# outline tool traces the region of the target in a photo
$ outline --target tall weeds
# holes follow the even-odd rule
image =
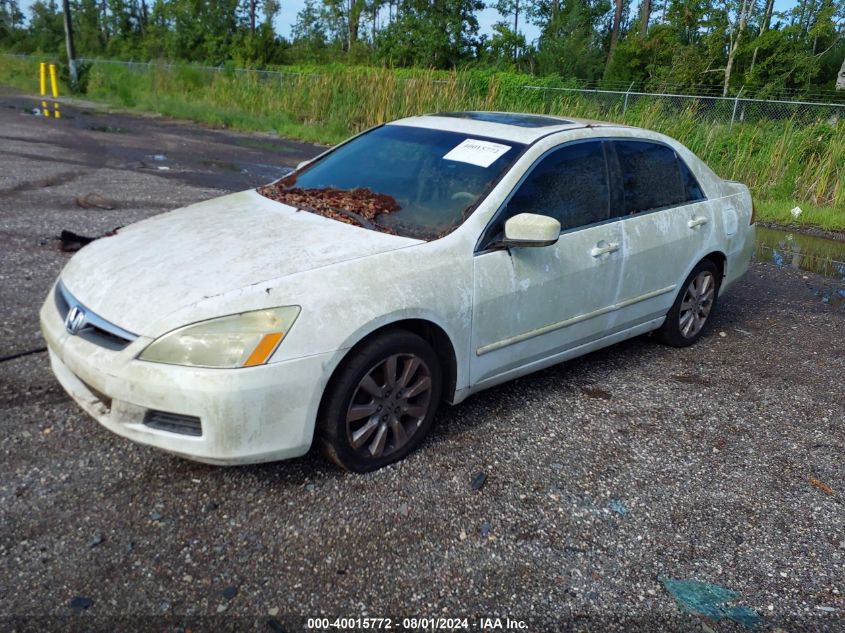
[[[612,121],[653,129],[679,139],[723,177],[747,183],[760,199],[792,200],[835,209],[845,227],[845,120],[763,120],[737,123],[732,127],[695,105],[685,108],[641,98],[624,109],[618,96],[588,96],[557,90],[553,79],[480,71],[449,72],[417,69],[391,69],[338,66],[288,68],[282,75],[228,70],[214,72],[187,65],[168,68],[156,65],[134,69],[108,64],[94,64],[88,76],[88,97],[121,106],[137,107],[212,124],[259,130],[272,130],[284,136],[335,144],[350,134],[393,119],[430,112],[475,109],[533,112]],[[4,57],[0,62],[0,79],[20,85],[20,78],[28,72],[35,87],[35,65],[29,61]]]

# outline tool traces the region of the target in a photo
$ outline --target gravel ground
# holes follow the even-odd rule
[[[433,437],[403,463],[369,475],[342,474],[314,455],[278,464],[223,469],[192,463],[113,436],[75,406],[53,379],[43,352],[0,362],[0,619],[8,630],[302,630],[308,617],[390,617],[401,631],[403,616],[468,618],[469,630],[484,630],[485,617],[519,620],[527,630],[742,630],[735,623],[706,621],[680,611],[658,578],[697,579],[730,588],[763,617],[763,630],[845,630],[845,391],[845,309],[820,302],[818,290],[840,282],[759,262],[723,300],[706,336],[692,349],[669,349],[644,336],[493,389],[441,412]],[[63,228],[94,235],[177,206],[269,180],[320,149],[267,136],[237,134],[158,119],[110,115],[67,106],[62,122],[23,114],[30,101],[0,91],[0,282],[2,357],[41,348],[36,311],[65,260],[52,238]],[[94,191],[114,202],[112,210],[79,208],[76,199]]]

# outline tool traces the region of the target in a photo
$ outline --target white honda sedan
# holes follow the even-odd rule
[[[747,187],[721,179],[679,142],[654,132],[618,125],[523,114],[463,112],[408,118],[374,128],[330,150],[271,185],[213,199],[142,221],[84,247],[64,268],[40,313],[54,375],[78,404],[114,433],[188,458],[215,464],[262,462],[303,455],[316,442],[336,464],[353,471],[370,471],[405,457],[425,439],[441,402],[458,403],[477,391],[652,330],[668,345],[689,346],[701,336],[721,294],[747,270],[754,246],[754,212]]]

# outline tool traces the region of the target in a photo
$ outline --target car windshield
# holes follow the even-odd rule
[[[445,235],[463,222],[481,198],[513,162],[524,148],[522,144],[431,129],[397,125],[386,125],[370,131],[337,148],[313,164],[273,184],[259,189],[261,194],[278,201],[344,222],[397,235],[429,240]]]

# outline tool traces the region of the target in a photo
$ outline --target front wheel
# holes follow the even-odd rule
[[[696,342],[702,335],[706,324],[716,305],[720,283],[719,270],[710,259],[704,259],[696,266],[685,281],[664,323],[658,331],[659,338],[666,344],[677,347],[686,347]]]
[[[352,352],[329,383],[320,411],[317,428],[319,443],[325,455],[342,468],[357,472],[368,472],[402,459],[419,445],[430,429],[440,400],[442,385],[442,375],[437,356],[426,341],[413,333],[398,330],[379,335]]]

